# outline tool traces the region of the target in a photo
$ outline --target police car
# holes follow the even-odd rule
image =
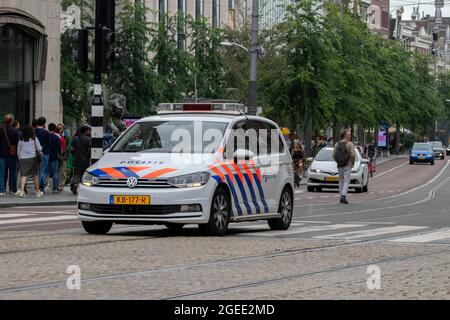
[[[78,215],[86,232],[93,234],[108,234],[113,224],[154,224],[165,225],[169,228],[181,228],[187,224],[197,224],[205,234],[222,235],[227,232],[229,223],[260,220],[267,220],[271,230],[287,230],[291,223],[294,202],[292,158],[279,128],[273,121],[258,116],[246,116],[244,105],[227,103],[186,103],[181,104],[160,104],[158,115],[139,120],[122,134],[101,159],[84,174],[80,187],[78,201]]]

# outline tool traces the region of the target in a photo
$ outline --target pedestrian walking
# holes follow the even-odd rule
[[[35,136],[34,131],[32,126],[28,126],[24,128],[18,144],[18,154],[20,173],[20,190],[17,195],[22,198],[26,197],[25,196],[25,191],[26,181],[29,176],[32,176],[34,183],[36,192],[36,196],[39,198],[43,196],[43,192],[39,189],[39,182],[38,171],[42,157],[42,147],[39,141]]]
[[[60,138],[61,150],[61,159],[59,162],[60,175],[59,188],[59,192],[63,192],[66,184],[67,178],[67,167],[68,155],[69,153],[67,149],[67,146],[70,141],[70,137],[65,130],[65,125],[61,123],[57,125],[57,132]]]
[[[351,171],[355,163],[356,155],[355,147],[351,141],[351,134],[349,130],[345,130],[340,134],[341,141],[336,144],[333,151],[333,158],[337,163],[338,170],[339,174],[339,183],[340,203],[348,204],[347,197],[350,181],[351,175]]]
[[[61,150],[60,137],[56,131],[57,129],[56,124],[52,123],[48,126],[49,132],[49,175],[52,180],[52,186],[53,194],[60,194],[59,188],[60,172],[59,165],[61,158]]]
[[[71,151],[73,155],[74,172],[71,183],[71,190],[75,195],[77,192],[78,184],[80,183],[83,175],[85,171],[89,168],[91,159],[91,138],[90,136],[91,130],[88,126],[83,126],[80,130],[80,135],[74,138],[71,145]]]
[[[14,117],[11,113],[4,117],[3,123],[0,129],[0,196],[4,196],[6,193],[6,184],[9,180],[9,189],[10,193],[17,194],[17,147],[19,138],[19,134],[18,130],[12,127],[14,121]]]
[[[37,125],[35,131],[35,136],[39,141],[42,147],[42,151],[43,155],[40,163],[39,174],[39,179],[40,191],[44,192],[49,169],[49,132],[45,129],[46,121],[46,117],[40,117],[37,122]]]

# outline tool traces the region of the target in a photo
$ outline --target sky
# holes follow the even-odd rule
[[[426,17],[427,14],[434,16],[435,13],[434,0],[390,0],[390,12],[394,18],[397,7],[403,6],[404,10],[403,16],[403,20],[407,20],[411,19],[412,7],[417,5],[419,2],[419,11],[421,16],[423,11]],[[443,17],[450,17],[450,0],[444,0],[444,8],[441,9]]]

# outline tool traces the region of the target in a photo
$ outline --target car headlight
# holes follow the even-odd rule
[[[89,173],[90,172],[85,172],[82,178],[82,179],[81,183],[85,186],[87,186],[89,187],[97,185],[100,181],[100,178]]]
[[[311,169],[311,172],[316,173],[321,173],[321,170],[319,169]]]
[[[187,188],[200,187],[204,185],[208,182],[210,178],[210,174],[206,172],[199,172],[201,173],[197,173],[181,176],[170,178],[167,181],[167,183],[176,187],[181,188]]]
[[[351,173],[357,173],[359,170],[359,168],[353,168],[351,171]]]
[[[412,153],[411,155],[412,157],[416,157],[418,155],[416,153]]]

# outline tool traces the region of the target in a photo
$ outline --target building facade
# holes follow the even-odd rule
[[[62,122],[62,108],[60,96],[60,17],[61,7],[60,0],[0,0],[0,117],[10,112],[23,124],[30,124],[33,119],[42,115],[46,116],[49,122]]]
[[[285,16],[286,12],[286,7],[290,4],[296,0],[267,0],[265,1],[260,1],[260,25],[261,29],[269,29],[277,24],[282,22]]]

